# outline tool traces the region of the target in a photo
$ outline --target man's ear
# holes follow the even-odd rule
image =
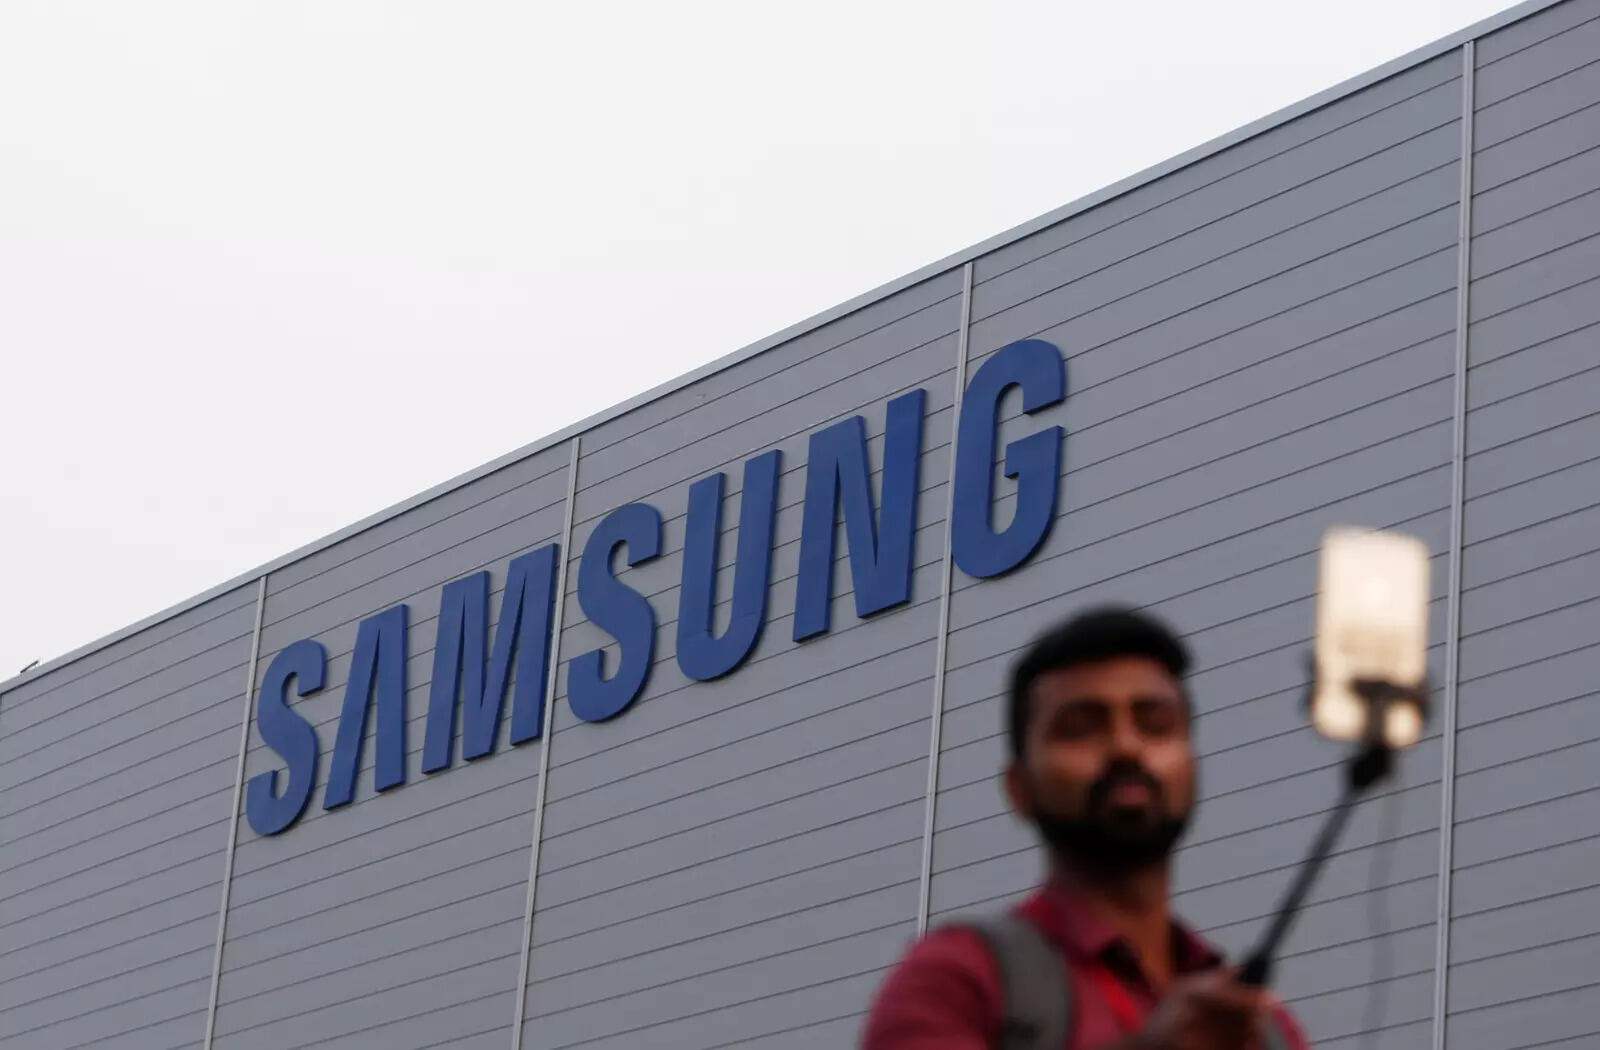
[[[1025,821],[1031,821],[1034,808],[1030,789],[1020,761],[1012,760],[1005,767],[1002,778],[1007,798],[1014,813]]]

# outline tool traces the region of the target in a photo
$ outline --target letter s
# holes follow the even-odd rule
[[[604,651],[598,648],[573,658],[568,669],[568,700],[573,713],[582,720],[593,722],[607,720],[625,710],[642,690],[653,663],[656,621],[653,609],[646,597],[616,579],[612,567],[612,557],[618,546],[627,546],[627,564],[631,567],[660,555],[662,518],[655,508],[643,503],[621,506],[601,521],[587,541],[579,566],[578,600],[587,618],[618,640],[622,654],[613,677],[604,678]]]
[[[327,660],[325,647],[311,639],[296,641],[278,654],[269,667],[258,694],[257,727],[263,742],[282,759],[287,768],[287,783],[281,796],[277,793],[278,770],[269,770],[253,776],[247,784],[246,815],[253,830],[260,835],[277,835],[297,821],[309,803],[315,782],[320,746],[313,726],[288,706],[289,680],[295,679],[297,697],[305,697],[324,688]]]

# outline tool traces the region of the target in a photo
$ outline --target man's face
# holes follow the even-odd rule
[[[1048,844],[1080,863],[1116,870],[1143,867],[1167,857],[1181,835],[1195,803],[1195,762],[1191,747],[1187,706],[1179,681],[1157,662],[1143,657],[1120,657],[1044,673],[1032,683],[1022,758],[1007,771],[1007,787],[1015,810],[1037,826]]]

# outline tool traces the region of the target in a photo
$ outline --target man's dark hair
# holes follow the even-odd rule
[[[1102,606],[1083,611],[1040,635],[1013,665],[1010,679],[1008,717],[1010,753],[1014,759],[1021,757],[1029,718],[1029,696],[1033,682],[1046,673],[1111,659],[1130,656],[1147,657],[1159,663],[1175,677],[1182,679],[1190,667],[1190,654],[1182,641],[1168,626],[1152,616],[1126,606]]]

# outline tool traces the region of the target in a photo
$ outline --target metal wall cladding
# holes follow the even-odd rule
[[[963,293],[960,269],[924,279],[584,430],[575,478],[566,442],[523,457],[270,572],[255,683],[287,644],[314,637],[330,654],[326,688],[294,705],[317,726],[323,755],[311,807],[285,834],[262,838],[240,819],[214,1028],[217,1048],[507,1047],[519,1022],[529,1050],[848,1046],[877,984],[918,926]],[[1314,737],[1299,706],[1321,532],[1337,522],[1407,529],[1435,550],[1433,672],[1446,693],[1465,77],[1460,49],[1412,66],[975,258],[966,375],[1016,339],[1049,339],[1066,356],[1067,400],[1025,417],[1015,391],[1001,408],[1000,445],[1052,425],[1066,430],[1056,522],[1026,565],[997,579],[952,575],[929,889],[930,922],[1005,905],[1036,882],[1040,857],[1000,796],[1005,671],[1019,649],[1053,619],[1099,599],[1148,604],[1186,632],[1198,660],[1193,686],[1204,801],[1178,861],[1180,910],[1235,952],[1256,937],[1333,797],[1340,751]],[[1395,1050],[1428,1044],[1434,1018],[1442,812],[1454,806],[1447,1045],[1468,1050],[1587,1045],[1600,1029],[1600,703],[1600,112],[1600,0],[1567,0],[1481,38],[1476,50],[1457,738],[1426,737],[1385,793],[1361,806],[1289,941],[1278,982],[1320,1048]],[[250,584],[11,687],[0,709],[0,1048],[194,1048],[203,1039],[256,592]],[[423,731],[443,584],[488,569],[496,624],[510,558],[561,539],[569,484],[575,491],[550,738],[511,747],[507,719],[493,756],[422,774]],[[914,389],[926,393],[911,601],[858,618],[843,529],[836,547],[831,631],[792,641],[808,438],[826,425],[863,416],[873,471],[882,471],[886,403]],[[689,680],[675,659],[688,487],[725,473],[715,627],[729,622],[744,461],[774,449],[782,454],[765,633],[739,669],[709,683]],[[569,661],[617,645],[583,614],[574,571],[586,541],[609,511],[639,501],[662,514],[662,554],[619,574],[654,605],[655,659],[643,693],[609,722],[579,722],[565,702]],[[376,793],[371,723],[352,805],[320,807],[358,622],[402,601],[409,605],[407,786]],[[529,869],[538,860],[523,1017],[516,1017]],[[996,463],[996,527],[1011,520],[1016,488]],[[251,727],[244,776],[279,766]],[[546,798],[537,857],[531,852],[539,793]],[[1441,791],[1445,754],[1456,758],[1451,796]]]
[[[0,1047],[11,1050],[53,1050],[92,1045],[148,1050],[198,1046],[202,1043],[257,590],[246,585],[33,679],[0,697]]]
[[[293,706],[316,726],[323,750],[316,789],[301,821],[281,835],[261,837],[240,822],[216,1023],[215,1047],[505,1047],[509,1041],[516,989],[540,747],[536,742],[510,748],[507,717],[494,755],[463,764],[458,740],[451,769],[423,775],[421,756],[442,584],[486,568],[491,574],[491,623],[497,622],[510,558],[561,538],[569,459],[563,446],[527,458],[269,575],[258,682],[272,656],[297,639],[314,637],[328,648],[327,687]],[[371,713],[353,803],[329,812],[320,808],[358,621],[402,601],[410,606],[406,787],[375,793]],[[278,764],[253,731],[245,777]]]
[[[1600,737],[1600,401],[1600,2],[1565,4],[1487,38],[1478,46],[1466,445],[1458,758],[1448,1026],[1450,1046],[1462,1050],[1541,1045],[1582,1046],[1600,1037]]]

